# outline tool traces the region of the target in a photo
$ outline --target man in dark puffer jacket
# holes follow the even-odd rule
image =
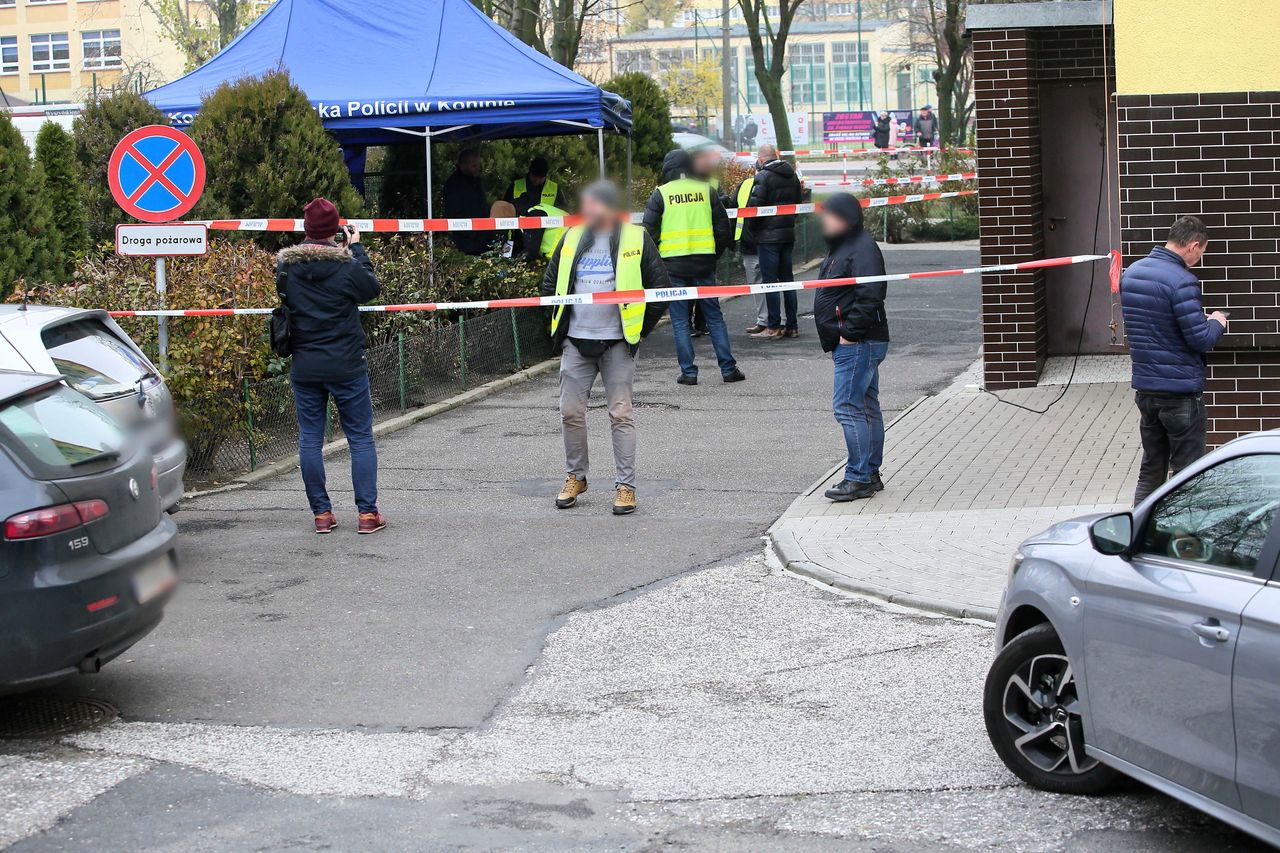
[[[756,245],[762,280],[765,284],[794,280],[792,259],[795,236],[795,215],[778,215],[746,220],[745,231]],[[801,203],[802,186],[793,166],[779,157],[777,147],[771,144],[760,146],[754,184],[748,200],[749,208]],[[795,337],[798,333],[798,299],[795,291],[765,294],[768,308],[766,327],[758,336],[764,338]]]
[[[885,306],[886,282],[871,283],[821,288],[815,292],[814,309],[815,323],[823,351],[832,353],[834,369],[833,412],[845,435],[848,458],[843,480],[824,493],[829,500],[841,502],[868,498],[884,488],[879,471],[883,456],[884,424],[878,398],[879,366],[888,353],[889,337]],[[817,278],[822,279],[885,275],[885,266],[881,252],[873,237],[863,228],[862,208],[857,199],[847,194],[838,194],[825,201],[821,225],[830,249]]]
[[[340,228],[338,211],[332,203],[319,197],[304,207],[305,242],[280,251],[277,261],[277,289],[289,311],[290,332],[293,351],[291,373],[299,431],[300,467],[317,534],[329,534],[337,525],[327,490],[322,452],[328,399],[332,396],[349,447],[353,485],[358,512],[358,533],[367,534],[383,529],[387,525],[377,506],[377,460],[372,429],[373,416],[368,368],[365,353],[366,342],[357,307],[379,296],[380,284],[354,227]],[[334,236],[340,236],[347,245],[339,245]]]
[[[1141,435],[1144,451],[1134,500],[1137,505],[1167,480],[1171,470],[1174,474],[1203,455],[1206,448],[1206,419],[1203,395],[1205,380],[1205,353],[1216,345],[1226,330],[1227,316],[1220,310],[1206,317],[1201,302],[1201,284],[1190,269],[1200,261],[1207,249],[1208,235],[1205,225],[1195,217],[1183,216],[1172,225],[1166,245],[1154,247],[1149,256],[1132,264],[1122,275],[1121,300],[1132,363],[1132,382],[1141,416]]]

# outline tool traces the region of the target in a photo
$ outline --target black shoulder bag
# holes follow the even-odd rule
[[[276,282],[279,305],[273,309],[271,316],[270,327],[271,348],[275,354],[281,357],[291,356],[293,349],[290,325],[290,313],[286,303],[285,288],[286,277],[283,270],[283,265],[278,262]]]

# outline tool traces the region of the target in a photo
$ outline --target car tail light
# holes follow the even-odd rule
[[[42,537],[69,530],[103,517],[109,513],[109,508],[105,501],[94,499],[33,510],[15,515],[6,520],[4,524],[4,539],[9,540],[24,540]]]

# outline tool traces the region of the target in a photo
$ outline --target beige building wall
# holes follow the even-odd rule
[[[0,0],[0,89],[33,102],[79,102],[89,95],[95,87],[113,87],[129,76],[131,84],[149,88],[182,75],[186,60],[174,45],[161,36],[158,21],[142,0]],[[192,3],[192,14],[204,14],[203,4]]]

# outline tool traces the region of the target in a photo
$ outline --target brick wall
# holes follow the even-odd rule
[[[980,30],[973,32],[973,58],[982,263],[987,266],[1042,258],[1039,115],[1035,76],[1036,50],[1031,33],[1024,29]],[[1042,271],[984,274],[982,288],[984,342],[984,385],[992,390],[1034,384],[1047,352],[1046,297]]]
[[[1280,92],[1125,95],[1118,98],[1122,244],[1126,265],[1147,253],[1154,244],[1163,243],[1169,224],[1179,215],[1191,214],[1203,218],[1212,233],[1209,251],[1197,272],[1204,285],[1205,307],[1230,311],[1229,333],[1210,358],[1206,399],[1210,420],[1210,443],[1218,444],[1244,432],[1280,427],[1280,159]]]
[[[972,34],[982,263],[988,265],[1043,258],[1040,134],[1038,85],[1045,80],[1102,78],[1109,63],[1103,61],[1110,48],[1100,26],[1045,29],[974,30]],[[988,274],[983,276],[984,385],[992,390],[1035,385],[1048,351],[1046,283],[1042,272]]]

